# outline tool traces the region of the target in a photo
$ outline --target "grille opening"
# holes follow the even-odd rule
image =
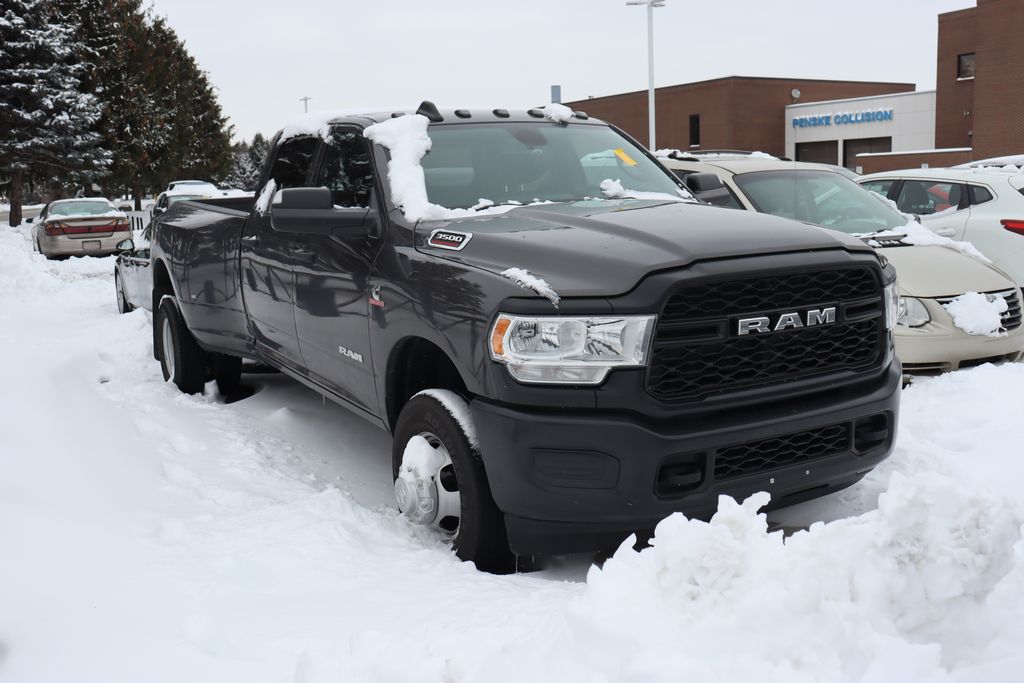
[[[656,495],[667,498],[676,497],[695,490],[701,487],[705,480],[705,471],[706,453],[698,453],[674,457],[659,469],[656,482]]]
[[[888,442],[890,432],[889,416],[883,413],[857,420],[854,427],[854,449],[857,454],[862,454]]]
[[[714,475],[716,482],[782,468],[794,464],[806,462],[850,451],[850,423],[843,423],[727,447],[719,449],[715,458]]]

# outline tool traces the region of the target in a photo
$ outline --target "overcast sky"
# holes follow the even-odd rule
[[[311,96],[310,110],[383,106],[415,107],[424,98],[449,106],[525,107],[548,102],[551,84],[562,84],[564,101],[646,88],[646,9],[626,6],[624,0],[367,0],[245,0],[153,0],[155,12],[166,16],[218,90],[222,106],[236,128],[236,137],[248,138],[258,131],[270,135],[303,109],[299,97]],[[937,13],[976,5],[972,0],[669,0],[666,7],[655,10],[656,84],[662,86],[731,75],[880,80],[916,83],[920,90],[935,87]]]

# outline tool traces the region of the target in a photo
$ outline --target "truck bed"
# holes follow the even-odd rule
[[[242,354],[250,350],[251,341],[240,287],[239,240],[253,202],[252,197],[227,197],[223,198],[183,201],[178,203],[161,217],[156,235],[161,251],[171,258],[172,279],[178,283],[182,313],[197,340],[207,349]]]

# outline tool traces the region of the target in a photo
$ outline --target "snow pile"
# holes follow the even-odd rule
[[[906,225],[896,229],[906,236],[900,240],[906,244],[917,245],[939,245],[954,249],[966,255],[971,256],[986,263],[992,262],[979,251],[970,242],[958,241],[937,234],[915,220],[911,220]]]
[[[1008,311],[1008,305],[1003,297],[995,296],[990,298],[983,294],[972,292],[967,292],[957,297],[943,306],[951,315],[957,327],[971,335],[982,335],[992,337],[1005,336],[1006,332],[1002,325],[1002,315]]]
[[[424,220],[442,220],[504,213],[518,207],[514,205],[494,206],[490,200],[480,199],[480,209],[450,209],[430,202],[427,196],[424,173],[420,162],[430,149],[432,143],[427,131],[429,120],[420,114],[396,117],[367,127],[364,132],[365,137],[389,150],[391,158],[388,163],[388,179],[393,202],[401,208],[407,219],[413,222]]]
[[[275,196],[276,190],[276,181],[272,178],[267,181],[256,201],[254,209],[258,215],[263,216],[267,213],[270,207],[271,203]]]
[[[546,119],[558,123],[569,123],[573,117],[573,111],[568,107],[559,103],[550,103],[544,107],[544,114]]]
[[[665,193],[630,190],[624,188],[620,180],[616,179],[605,179],[600,184],[600,188],[605,197],[611,199],[636,199],[647,200],[672,201],[692,203],[697,203],[697,199],[690,197],[686,197]]]
[[[924,474],[915,480],[896,476],[875,510],[858,518],[816,525],[784,542],[782,532],[769,533],[766,518],[756,511],[769,501],[768,493],[756,494],[741,505],[723,496],[718,513],[709,524],[674,515],[659,523],[651,548],[636,553],[627,541],[601,569],[591,569],[587,590],[570,611],[574,641],[588,644],[593,657],[587,664],[610,680],[911,681],[946,680],[943,657],[978,656],[983,615],[997,612],[989,602],[1000,583],[1022,568],[1015,551],[1024,517],[1016,506],[968,491],[950,479]]]
[[[553,305],[557,307],[560,301],[560,297],[550,286],[545,280],[529,273],[528,271],[518,268],[510,268],[500,273],[500,275],[510,280],[519,286],[532,291],[543,297],[548,299]]]

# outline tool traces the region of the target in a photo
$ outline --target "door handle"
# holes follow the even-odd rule
[[[296,261],[304,263],[313,263],[316,258],[316,252],[302,249],[298,249],[296,250],[292,250],[291,254]]]
[[[956,229],[947,227],[945,228],[939,228],[934,231],[937,235],[945,237],[952,237],[956,235]]]
[[[251,235],[249,236],[244,236],[240,238],[240,242],[244,245],[254,247],[258,245],[259,239],[257,235]]]

